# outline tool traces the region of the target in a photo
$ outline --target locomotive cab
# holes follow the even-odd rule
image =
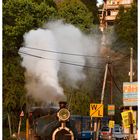
[[[67,110],[66,102],[60,102],[59,105],[59,107],[49,107],[45,108],[39,107],[33,107],[29,113],[29,121],[30,131],[29,136],[31,139],[28,140],[32,140],[32,138],[37,140],[74,140],[74,136],[76,139],[77,134],[76,130],[74,126],[74,122],[70,117],[70,113],[68,109]]]

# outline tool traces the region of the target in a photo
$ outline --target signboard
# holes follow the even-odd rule
[[[136,125],[136,121],[134,117],[133,111],[131,110],[127,110],[129,111],[125,111],[121,113],[122,118],[124,127],[127,128],[131,127],[130,126],[130,122],[131,124],[130,120],[129,113],[132,113],[132,121],[134,122],[132,122],[134,126]]]
[[[23,117],[24,116],[24,112],[22,111],[21,110],[20,117]]]
[[[115,122],[115,121],[110,120],[109,123],[109,128],[114,128]]]
[[[108,115],[115,115],[115,105],[108,105]]]
[[[123,85],[123,105],[126,106],[137,106],[138,104],[138,86],[137,82],[124,82]]]
[[[91,103],[90,106],[90,117],[103,117],[103,104],[97,104]]]

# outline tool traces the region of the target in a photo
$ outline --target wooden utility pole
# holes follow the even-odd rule
[[[103,104],[104,96],[105,87],[106,83],[107,74],[108,68],[108,64],[107,62],[105,69],[104,79],[103,84],[101,96],[101,104]]]
[[[104,79],[103,84],[101,96],[101,104],[103,104],[104,98],[104,94],[106,82],[107,74],[108,70],[108,66],[109,64],[107,62],[105,69]],[[97,125],[97,129],[96,140],[98,140],[99,132],[101,120],[99,118]]]
[[[112,77],[112,63],[110,66],[110,104],[112,104],[113,97],[112,99],[113,88]]]

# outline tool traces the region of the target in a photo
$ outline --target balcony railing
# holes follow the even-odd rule
[[[116,16],[114,15],[110,16],[106,16],[105,19],[107,21],[114,21],[116,18]]]
[[[119,4],[121,5],[113,4],[115,5],[111,4],[113,5],[109,4],[111,5],[106,5],[106,8],[104,9],[119,9],[120,6],[124,6],[124,8],[130,8],[131,6],[131,4]]]

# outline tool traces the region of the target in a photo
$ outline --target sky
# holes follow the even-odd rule
[[[98,4],[97,2],[97,6],[98,6],[103,3],[103,0],[97,0]]]
[[[103,3],[103,0],[97,0],[98,3]]]

